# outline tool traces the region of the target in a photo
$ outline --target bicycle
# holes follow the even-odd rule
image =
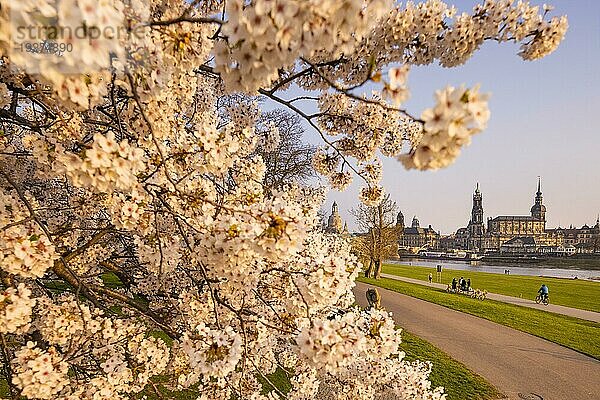
[[[549,296],[547,295],[538,294],[535,299],[536,304],[540,304],[541,303],[547,306],[549,303]]]
[[[476,299],[481,300],[485,300],[487,296],[487,290],[483,290],[478,289],[474,290],[470,293],[470,297]]]

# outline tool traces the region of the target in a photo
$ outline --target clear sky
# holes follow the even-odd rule
[[[600,67],[600,0],[544,0],[556,7],[552,15],[567,14],[570,26],[565,39],[557,51],[542,60],[527,63],[517,56],[518,45],[487,42],[463,67],[447,69],[436,66],[414,67],[408,77],[412,95],[406,107],[416,115],[433,104],[433,93],[448,84],[455,85],[481,83],[481,91],[493,93],[490,101],[491,117],[488,129],[474,138],[471,146],[465,148],[456,163],[444,170],[432,172],[406,171],[396,160],[384,158],[384,185],[404,214],[407,224],[417,214],[422,226],[430,225],[443,233],[450,233],[469,222],[474,186],[478,181],[482,192],[485,218],[500,215],[527,215],[534,201],[538,175],[542,177],[542,190],[547,211],[548,227],[593,224],[600,209],[600,123]],[[334,199],[338,202],[342,216],[352,230],[356,227],[348,210],[357,206],[359,185],[355,184],[345,193],[331,191],[325,207],[329,210]],[[451,2],[461,11],[470,11],[476,2],[464,0]]]

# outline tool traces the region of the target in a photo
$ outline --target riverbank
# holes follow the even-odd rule
[[[431,257],[418,256],[411,254],[404,254],[399,257],[394,258],[395,261],[407,261],[413,259],[436,261],[454,261],[471,262],[502,266],[518,264],[522,264],[534,266],[541,266],[551,268],[561,268],[577,270],[596,270],[600,273],[600,255],[594,254],[578,254],[570,256],[552,257],[542,255],[531,257],[489,256],[485,256],[479,260],[459,259],[448,257],[435,258]]]
[[[484,272],[504,275],[508,269],[511,275],[544,276],[558,278],[596,280],[600,280],[600,269],[595,268],[593,265],[586,269],[584,264],[579,264],[575,268],[559,267],[551,265],[539,264],[501,264],[487,263],[480,261],[473,261],[469,262],[452,260],[443,260],[421,259],[411,258],[413,259],[393,259],[387,261],[388,264],[401,265],[414,265],[430,267],[434,268],[438,265],[442,265],[444,269],[448,268],[452,269],[477,272]]]
[[[600,282],[585,280],[572,280],[546,277],[518,275],[514,274],[508,275],[475,271],[456,270],[443,266],[440,283],[449,284],[454,277],[458,278],[462,276],[471,279],[471,287],[495,293],[521,298],[534,299],[541,284],[545,283],[550,289],[550,303],[581,309],[600,312]],[[391,264],[384,264],[382,271],[384,273],[426,281],[430,272],[438,283],[436,268],[423,266]]]

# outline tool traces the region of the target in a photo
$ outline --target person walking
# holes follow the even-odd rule
[[[430,285],[432,282],[432,275],[433,274],[429,273],[428,278]]]
[[[457,287],[457,280],[455,276],[452,281],[452,290],[455,291],[456,291]]]

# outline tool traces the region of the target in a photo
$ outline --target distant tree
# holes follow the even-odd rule
[[[258,122],[259,130],[262,140],[258,144],[256,152],[262,156],[266,167],[266,171],[263,183],[267,188],[279,188],[290,183],[305,183],[316,174],[312,166],[312,157],[316,150],[316,146],[303,142],[304,129],[301,124],[299,116],[280,109],[262,113]]]
[[[364,233],[354,239],[352,246],[353,250],[367,267],[365,271],[365,276],[368,277],[380,278],[382,262],[389,257],[397,255],[399,228],[396,224],[395,219],[397,212],[397,206],[388,193],[379,205],[373,207],[369,207],[361,203],[356,209],[351,210],[351,214],[355,217],[359,228]]]

